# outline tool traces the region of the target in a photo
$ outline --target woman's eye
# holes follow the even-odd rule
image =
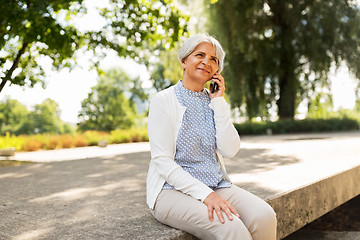
[[[197,56],[203,56],[203,54],[199,53],[197,54],[195,55]]]

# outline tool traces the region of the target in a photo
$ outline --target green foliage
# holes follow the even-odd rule
[[[1,1],[0,8],[1,15],[0,20],[0,48],[3,53],[0,60],[0,67],[2,74],[0,92],[7,81],[20,86],[28,85],[33,86],[38,82],[44,82],[44,72],[37,60],[42,56],[47,56],[52,59],[54,67],[61,68],[65,66],[71,66],[74,62],[70,60],[75,52],[81,44],[81,35],[74,27],[61,25],[57,18],[57,14],[63,9],[72,9],[71,16],[82,10],[81,6],[82,0],[74,1],[61,0],[57,1],[36,0],[28,2],[17,0],[15,1]],[[14,74],[16,68],[18,72]]]
[[[68,123],[63,123],[63,133],[74,134],[76,131],[76,127]]]
[[[151,74],[151,79],[153,83],[153,87],[158,91],[162,90],[170,86],[175,84],[183,78],[183,71],[180,63],[177,57],[177,51],[180,47],[180,42],[175,43],[173,49],[161,49],[159,54],[157,60],[152,62],[149,67]],[[205,13],[207,9],[208,5],[203,3],[205,2],[203,1],[179,0],[175,0],[175,2],[180,9],[186,9],[185,11],[189,16],[187,20],[187,32],[184,32],[182,40],[193,34],[205,31],[205,26],[207,21],[207,17]]]
[[[22,138],[19,138],[13,135],[12,135],[8,132],[7,131],[5,136],[0,136],[0,149],[7,148],[15,148],[16,150],[20,150],[22,146],[25,142],[26,141]]]
[[[2,102],[0,102],[0,133],[6,133],[4,132],[14,133],[18,132],[22,125],[27,121],[27,117],[29,113],[29,112],[26,107],[16,100],[15,100],[7,98]]]
[[[148,57],[153,55],[154,48],[170,48],[186,31],[186,19],[174,5],[171,0],[157,1],[159,0],[117,0],[115,1],[110,1],[109,7],[101,9],[101,15],[108,20],[108,24],[104,26],[101,31],[87,33],[87,41],[89,48],[98,50],[99,46],[115,50],[121,56],[128,56],[137,60],[147,63]],[[119,36],[123,37],[119,42]]]
[[[93,130],[88,130],[83,133],[83,134],[88,143],[89,146],[93,146],[97,145],[99,141],[106,140],[108,139],[108,133],[104,132],[97,131]]]
[[[359,78],[360,74],[360,11],[356,2],[348,0],[344,1],[333,0],[325,1],[288,1],[284,0],[274,1],[255,0],[251,1],[236,0],[212,1],[217,3],[210,4],[208,31],[219,38],[228,53],[227,58],[228,64],[224,72],[232,104],[235,108],[245,104],[247,113],[250,119],[257,116],[264,116],[273,105],[277,103],[279,119],[293,118],[297,107],[301,100],[310,97],[311,92],[316,92],[317,88],[329,86],[327,75],[333,61],[338,67],[343,60],[352,72]]]
[[[60,111],[59,106],[54,100],[50,99],[46,99],[40,104],[35,105],[34,111],[30,116],[30,118],[33,123],[33,129],[36,129],[36,132],[41,133],[59,133],[63,132],[62,125],[62,123],[60,119]]]
[[[54,100],[50,99],[46,99],[40,104],[35,105],[34,110],[27,115],[26,120],[22,125],[15,133],[18,134],[24,134],[45,133],[64,133],[64,127],[62,122],[60,118],[60,110],[58,104]]]
[[[327,119],[334,118],[347,118],[357,120],[360,124],[360,111],[356,111],[356,108],[353,109],[355,110],[343,109],[339,109],[339,110],[335,112],[333,111],[327,112],[323,115],[320,116],[322,117],[313,117],[314,119],[319,118]]]
[[[93,65],[97,67],[100,59],[104,56],[106,49],[111,49],[117,52],[119,56],[127,56],[139,61],[143,60],[146,62],[147,57],[154,49],[172,45],[186,30],[185,19],[173,5],[171,0],[160,1],[156,0],[119,0],[109,1],[105,8],[99,10],[101,16],[106,20],[106,24],[99,30],[93,31],[79,31],[74,25],[73,19],[78,15],[82,14],[87,11],[83,4],[83,0],[59,0],[55,1],[43,0],[24,1],[20,0],[1,0],[0,7],[0,66],[1,74],[0,93],[7,81],[20,86],[33,86],[37,83],[45,83],[45,73],[38,61],[45,57],[50,58],[55,69],[61,69],[65,67],[73,68],[77,63],[75,51],[92,50],[94,54]]]
[[[358,98],[355,103],[354,111],[360,114],[360,98]]]
[[[332,96],[328,94],[320,93],[316,95],[316,96],[308,105],[308,111],[306,117],[309,118],[326,118],[329,113],[333,111],[333,105]]]
[[[63,123],[60,118],[60,110],[58,105],[55,101],[50,99],[46,99],[41,103],[34,106],[34,110],[30,111],[23,105],[16,100],[10,99],[8,98],[1,102],[0,103],[0,132],[2,136],[7,132],[18,135],[21,134],[48,133],[75,133],[75,128],[69,124]]]
[[[133,126],[135,121],[136,113],[135,104],[129,99],[125,95],[126,92],[131,92],[133,97],[134,92],[129,91],[133,85],[129,84],[132,82],[129,76],[121,69],[111,69],[101,76],[96,86],[93,87],[87,98],[82,101],[82,106],[79,115],[80,120],[79,127],[80,130],[89,130],[110,131],[119,128],[125,129]]]
[[[115,143],[122,143],[122,142],[126,143],[131,141],[131,136],[129,131],[118,129],[117,129],[110,132],[110,139],[109,137],[110,142]]]
[[[180,63],[177,58],[177,53],[176,48],[171,50],[161,51],[160,56],[159,54],[158,62],[152,66],[151,80],[153,81],[153,87],[158,91],[162,90],[170,86],[175,84],[182,79],[183,75],[183,71]],[[178,49],[178,47],[180,46],[176,45]]]
[[[344,118],[315,119],[293,120],[289,119],[280,120],[275,122],[248,122],[240,124],[234,124],[235,128],[236,128],[240,135],[258,135],[267,134],[268,129],[274,134],[301,133],[323,132],[336,131],[341,131],[358,130],[360,122],[354,119],[348,118]]]

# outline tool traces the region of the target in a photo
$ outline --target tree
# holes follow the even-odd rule
[[[64,133],[64,124],[60,118],[60,112],[59,105],[53,100],[48,98],[41,103],[34,106],[34,110],[29,113],[26,118],[26,121],[22,123],[21,127],[14,133],[18,134],[26,134],[49,133],[54,133],[59,134]]]
[[[356,96],[355,105],[353,111],[354,111],[360,114],[360,88],[359,86],[358,89],[356,92]],[[360,82],[359,85],[360,86]]]
[[[327,76],[330,66],[334,61],[338,68],[343,60],[354,74],[360,79],[360,11],[356,1],[349,0],[345,1],[336,0],[320,1],[303,0],[299,1],[277,0],[256,0],[248,1],[238,0],[218,1],[210,5],[209,32],[216,35],[225,46],[228,56],[228,66],[225,71],[232,106],[240,106],[246,102],[246,109],[249,117],[261,116],[276,102],[280,119],[293,118],[300,100],[307,97],[310,89],[316,92],[316,87],[324,87],[329,85]]]
[[[103,131],[109,131],[120,128],[125,129],[133,126],[136,114],[135,105],[131,103],[130,99],[135,97],[130,91],[132,84],[130,84],[131,80],[129,76],[121,69],[111,69],[103,74],[100,78],[96,86],[93,87],[87,98],[82,101],[81,108],[79,115],[80,122],[79,123],[79,129],[84,130],[93,129]],[[131,96],[128,98],[126,97],[126,93]]]
[[[309,102],[308,107],[308,111],[306,117],[309,118],[325,118],[333,112],[333,102],[332,97],[329,93],[319,92],[313,100]]]
[[[183,71],[180,63],[177,58],[177,52],[178,51],[174,50],[180,46],[176,46],[173,50],[161,51],[158,58],[158,62],[157,62],[151,66],[151,79],[153,83],[153,87],[158,91],[162,90],[170,86],[176,84],[180,80],[181,80],[183,75]]]
[[[26,107],[16,100],[15,100],[7,98],[2,102],[0,104],[0,132],[2,135],[9,131],[12,134],[16,133],[19,129],[27,120],[27,119],[29,112]]]
[[[54,100],[50,99],[46,99],[40,104],[35,105],[33,111],[29,111],[26,107],[16,100],[7,98],[2,102],[0,102],[0,132],[3,136],[7,132],[18,135],[21,134],[48,133],[69,133],[74,132],[74,128],[68,124],[63,123],[60,118],[60,111],[59,106]]]
[[[62,133],[63,129],[62,122],[60,118],[60,111],[59,106],[54,100],[47,98],[49,99],[46,99],[40,104],[35,105],[34,110],[31,115],[32,120],[37,133],[46,133],[44,132],[53,133]]]
[[[145,60],[146,51],[141,51],[141,48],[148,49],[147,53],[158,47],[171,46],[186,29],[185,22],[178,10],[173,5],[171,0],[113,0],[104,8],[99,10],[101,15],[105,18],[107,23],[99,31],[80,31],[75,27],[73,19],[79,14],[87,12],[82,0],[59,0],[55,1],[43,0],[26,1],[22,0],[0,0],[0,76],[1,80],[0,87],[0,93],[8,81],[12,84],[31,87],[38,83],[45,84],[45,72],[38,60],[50,58],[54,69],[71,68],[76,65],[76,50],[92,50],[94,54],[93,62],[94,66],[98,66],[100,58],[104,56],[105,49],[111,49],[117,52],[119,56],[128,56],[140,61]]]
[[[32,122],[32,130],[36,133],[62,133],[63,131],[63,124],[60,118],[60,111],[59,106],[54,100],[47,98],[49,99],[46,99],[40,104],[35,105],[34,110],[30,115],[29,118],[30,118],[30,122]]]

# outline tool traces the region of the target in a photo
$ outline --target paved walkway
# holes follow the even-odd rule
[[[76,160],[92,158],[98,157],[111,156],[141,152],[145,152],[150,151],[150,147],[148,142],[142,142],[140,143],[116,144],[105,147],[100,147],[96,146],[77,148],[64,149],[50,150],[42,150],[34,152],[21,152],[12,157],[7,158],[9,159],[22,161],[45,162],[54,162],[61,161]],[[2,159],[6,159],[3,156]]]
[[[12,159],[36,161],[38,163],[16,167],[0,168],[0,239],[143,239],[166,239],[167,235],[177,231],[156,222],[149,213],[145,201],[145,180],[150,156],[148,143],[133,143],[130,144],[111,145],[105,148],[95,147],[46,151],[40,151],[32,153],[19,153]],[[265,199],[348,169],[360,165],[360,132],[344,133],[288,135],[249,137],[242,138],[242,148],[234,159],[226,159],[227,170],[233,182]],[[330,240],[335,239],[323,237],[318,239]],[[347,239],[358,239],[353,236]],[[308,236],[302,239],[312,239]]]

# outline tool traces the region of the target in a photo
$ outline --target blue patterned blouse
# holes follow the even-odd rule
[[[213,110],[209,107],[210,101],[208,93],[205,89],[203,91],[199,92],[190,91],[183,86],[180,80],[175,86],[175,93],[180,104],[186,107],[186,109],[177,139],[176,146],[175,162],[191,175],[196,178],[209,187],[213,189],[230,187],[232,183],[222,180],[223,174],[216,159],[216,146],[215,127]],[[163,189],[173,189],[175,188],[166,182],[163,187]]]

